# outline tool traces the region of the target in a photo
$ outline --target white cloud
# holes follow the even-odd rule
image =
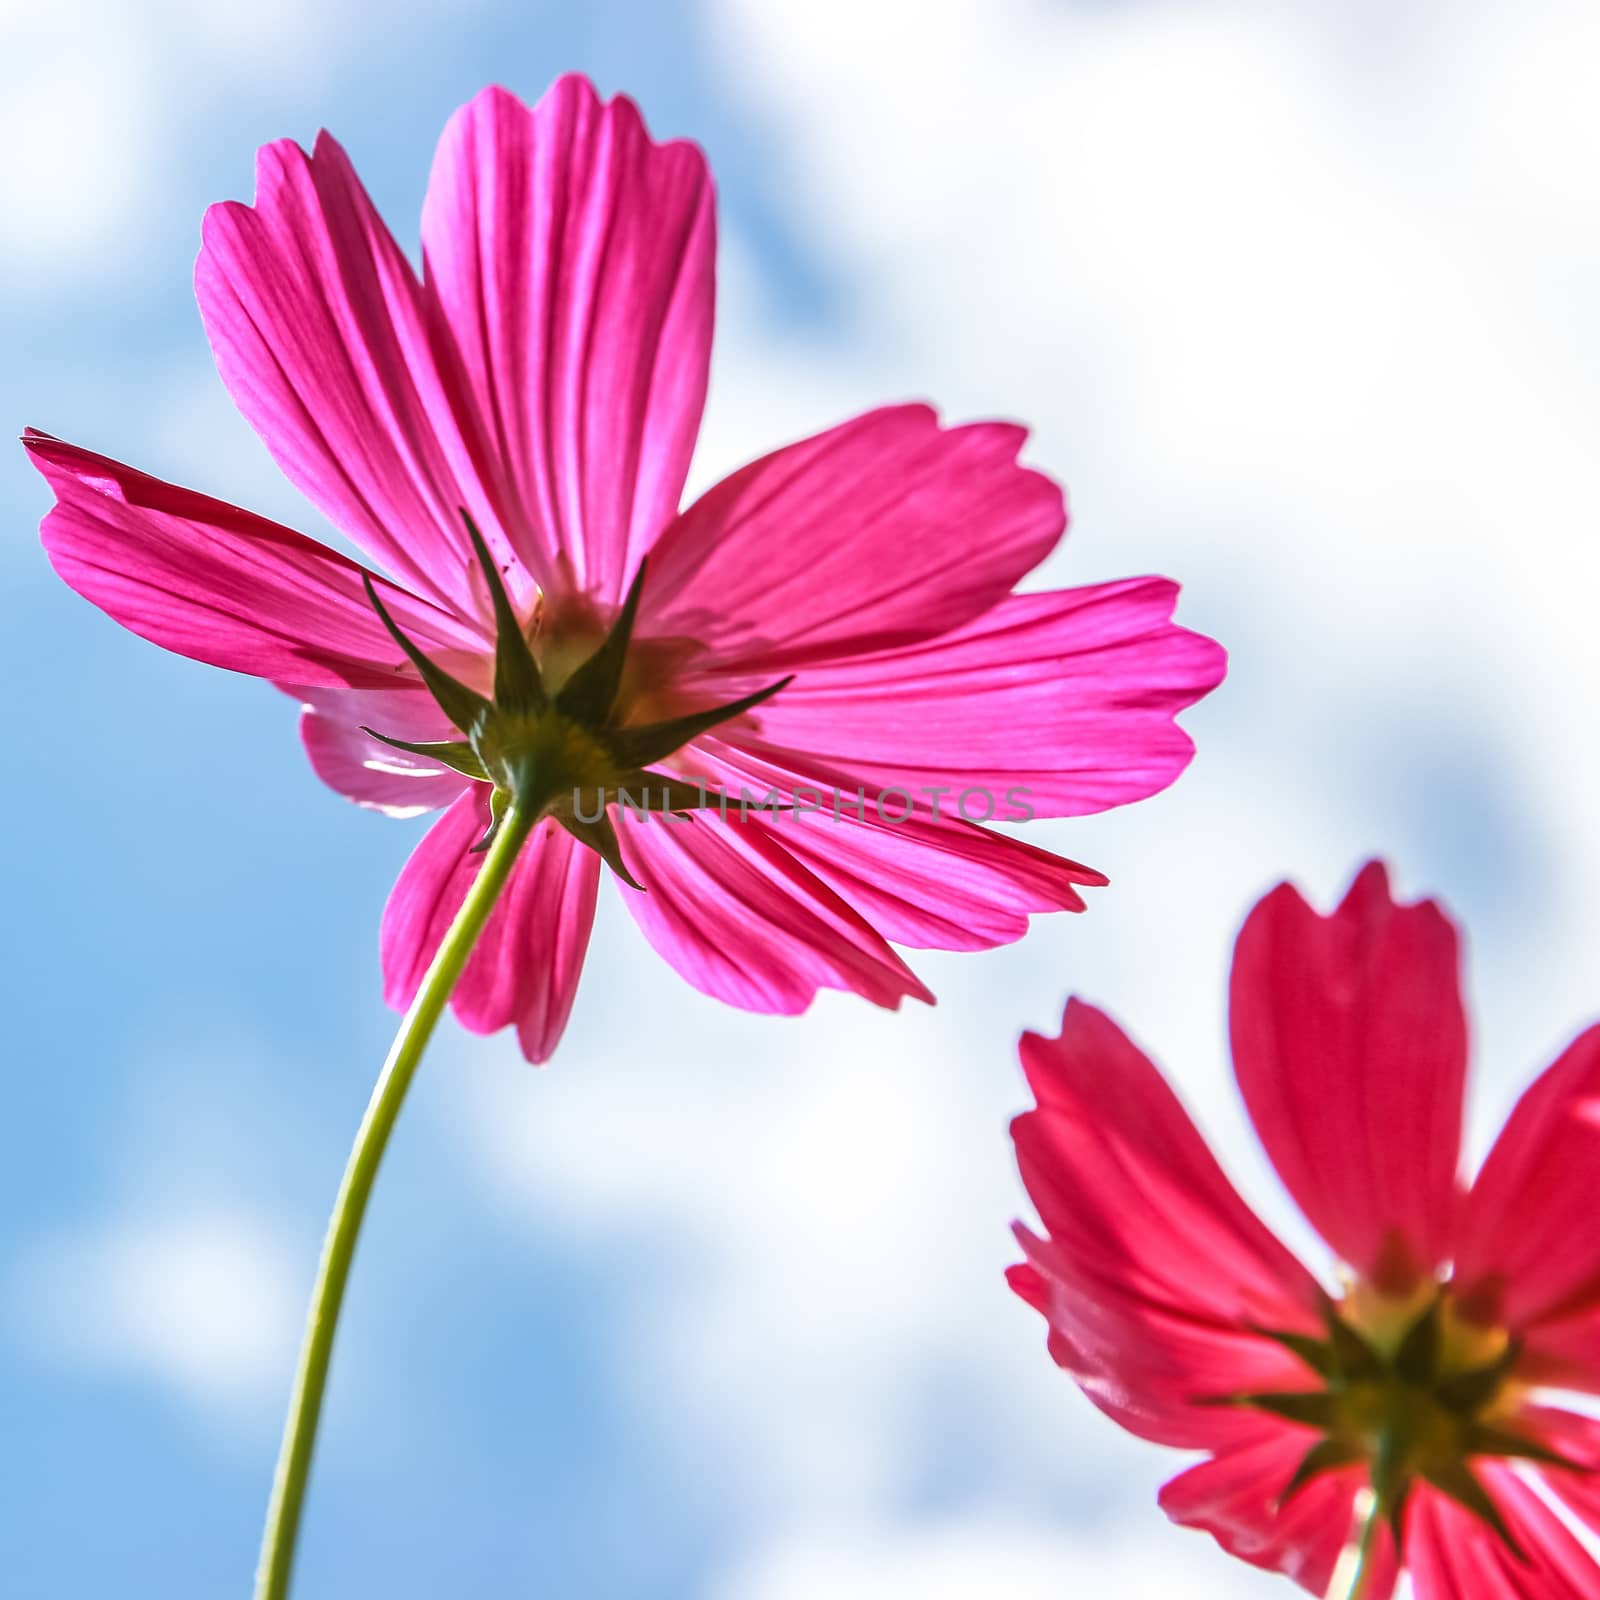
[[[711,1587],[707,1600],[905,1600],[973,1600],[977,1596],[1004,1595],[1013,1600],[1162,1600],[1180,1594],[1187,1600],[1229,1600],[1236,1596],[1287,1596],[1298,1591],[1285,1581],[1248,1571],[1210,1551],[1201,1552],[1197,1535],[1143,1523],[1072,1536],[1049,1526],[997,1514],[923,1527],[897,1526],[863,1534],[797,1534],[772,1542]]]
[[[16,1319],[40,1358],[118,1377],[150,1380],[176,1391],[209,1416],[253,1423],[280,1403],[302,1316],[301,1252],[286,1240],[284,1231],[259,1214],[212,1209],[170,1216],[123,1216],[37,1241],[17,1269],[11,1288]]]

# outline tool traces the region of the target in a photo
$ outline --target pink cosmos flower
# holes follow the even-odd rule
[[[1320,917],[1286,884],[1252,911],[1237,942],[1231,982],[1231,1036],[1236,1077],[1255,1128],[1289,1192],[1340,1260],[1337,1291],[1324,1289],[1242,1202],[1156,1068],[1103,1012],[1072,1000],[1057,1039],[1026,1035],[1021,1056],[1038,1104],[1012,1127],[1023,1178],[1046,1235],[1017,1228],[1028,1261],[1010,1270],[1012,1287],[1048,1319],[1050,1352],[1104,1412],[1141,1437],[1209,1455],[1166,1485],[1160,1503],[1175,1521],[1210,1532],[1227,1551],[1325,1594],[1369,1490],[1381,1516],[1364,1596],[1389,1596],[1403,1564],[1420,1600],[1559,1600],[1600,1595],[1600,1571],[1566,1524],[1600,1530],[1600,1423],[1561,1406],[1554,1390],[1600,1393],[1600,1246],[1592,1206],[1600,1139],[1600,1026],[1586,1030],[1524,1094],[1469,1189],[1458,1177],[1467,1043],[1455,928],[1435,904],[1396,905],[1382,865],[1369,864],[1334,914]]]
[[[223,203],[207,213],[195,283],[223,380],[286,474],[388,577],[267,520],[33,430],[24,442],[58,497],[42,531],[64,581],[138,634],[188,657],[271,680],[303,702],[302,738],[317,774],[356,803],[398,815],[444,811],[402,872],[385,912],[382,951],[387,999],[406,1005],[477,869],[498,773],[466,726],[495,692],[497,649],[512,642],[535,662],[524,730],[551,761],[546,788],[611,804],[629,776],[658,778],[681,809],[692,781],[757,792],[844,791],[843,819],[709,812],[617,828],[551,800],[452,998],[462,1023],[484,1033],[514,1023],[530,1060],[549,1056],[569,1015],[591,927],[602,858],[645,890],[624,898],[649,941],[696,987],[743,1008],[795,1013],[823,986],[852,990],[885,1007],[929,994],[890,945],[977,950],[1018,939],[1031,912],[1083,908],[1078,889],[1101,875],[970,822],[924,790],[1022,791],[1035,815],[1085,814],[1148,796],[1174,780],[1192,751],[1172,717],[1221,680],[1223,653],[1170,621],[1176,585],[1149,577],[1054,593],[1012,593],[1060,539],[1066,520],[1057,486],[1016,462],[1024,430],[997,422],[946,428],[922,405],[881,408],[758,459],[679,510],[705,394],[713,315],[715,206],[706,161],[691,143],[653,144],[629,100],[601,103],[584,79],[566,76],[533,109],[493,87],[458,112],[443,133],[423,211],[420,277],[377,215],[341,147],[324,133],[310,155],[286,140],[260,152],[255,205]],[[899,824],[848,809],[856,791],[910,790],[912,814]]]

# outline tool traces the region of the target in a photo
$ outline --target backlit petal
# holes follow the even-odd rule
[[[473,616],[481,615],[461,509],[469,510],[493,542],[500,538],[496,496],[479,481],[486,456],[454,350],[438,334],[414,271],[377,213],[340,145],[324,132],[310,156],[290,139],[265,146],[258,155],[254,205],[225,201],[206,212],[195,290],[223,382],[286,474],[334,523],[413,590]]]
[[[1335,913],[1321,917],[1287,883],[1272,892],[1253,910],[1240,935],[1231,974],[1230,1019],[1235,1071],[1254,1125],[1287,1188],[1326,1240],[1358,1271],[1390,1288],[1403,1289],[1448,1256],[1459,1194],[1457,1177],[1467,1045],[1455,929],[1435,904],[1395,905],[1381,863],[1365,867]]]
[[[640,634],[686,638],[704,646],[720,669],[774,675],[806,664],[911,644],[960,628],[993,607],[1055,546],[1066,523],[1061,491],[1049,479],[1016,463],[1025,432],[1012,424],[984,423],[944,429],[926,405],[879,409],[753,462],[713,487],[669,527],[651,553]]]
[[[1209,1532],[1228,1553],[1266,1570],[1281,1572],[1318,1597],[1327,1594],[1341,1554],[1354,1533],[1356,1496],[1365,1483],[1364,1470],[1357,1467],[1331,1472],[1310,1482],[1280,1507],[1281,1495],[1315,1436],[1307,1430],[1280,1424],[1265,1436],[1182,1473],[1161,1490],[1160,1505],[1176,1523]],[[1367,1600],[1388,1600],[1397,1578],[1392,1539],[1386,1527],[1380,1531],[1373,1575],[1363,1593]]]
[[[1257,1434],[1262,1418],[1215,1402],[1238,1393],[1307,1387],[1311,1374],[1283,1346],[1257,1331],[1320,1334],[1320,1293],[1313,1279],[1244,1204],[1156,1068],[1103,1012],[1073,999],[1057,1039],[1025,1034],[1021,1056],[1038,1108],[1017,1117],[1012,1126],[1022,1178],[1046,1231],[1044,1240],[1019,1230],[1032,1273],[1012,1283],[1043,1311],[1052,1329],[1051,1351],[1098,1403],[1134,1431],[1169,1444],[1212,1448]]]
[[[598,863],[592,853],[579,847],[552,820],[539,824],[525,845],[457,987],[453,1004],[464,1026],[484,1034],[514,1023],[525,1055],[534,1062],[546,1060],[556,1047],[573,1003],[592,924]],[[473,783],[429,830],[403,869],[385,908],[381,939],[386,1001],[397,1010],[409,1005],[485,858],[469,851],[489,826],[488,787]]]
[[[52,564],[66,583],[133,632],[176,653],[239,672],[312,685],[384,688],[409,672],[364,595],[359,565],[294,531],[221,501],[163,482],[115,461],[31,430],[23,438],[31,457],[58,497],[42,525],[43,542]],[[402,626],[426,648],[474,648],[474,635],[447,614],[377,578],[384,600]]]
[[[1177,585],[1148,577],[1060,592],[1014,596],[947,636],[883,653],[810,666],[760,713],[758,731],[729,730],[730,741],[820,782],[844,789],[940,791],[944,809],[975,821],[1086,814],[1145,797],[1169,785],[1188,763],[1194,747],[1173,717],[1221,681],[1226,658],[1216,643],[1171,623]]]
[[[1529,1339],[1531,1352],[1538,1353],[1546,1331],[1576,1356],[1589,1343],[1589,1380],[1600,1387],[1600,1231],[1592,1223],[1596,1171],[1600,1169],[1600,1028],[1586,1029],[1522,1095],[1490,1152],[1465,1201],[1455,1273],[1464,1295]],[[1539,1325],[1593,1317],[1588,1340],[1565,1338],[1560,1328]]]
[[[820,988],[847,989],[892,1009],[904,998],[933,999],[875,929],[764,831],[702,811],[684,820],[619,816],[618,826],[627,865],[648,892],[625,891],[624,903],[655,949],[695,988],[746,1010],[784,1014],[803,1012]]]
[[[489,88],[453,116],[440,142],[424,210],[423,235],[427,283],[455,337],[476,405],[506,476],[507,529],[524,560],[548,588],[579,587],[611,602],[620,597],[639,557],[677,511],[704,401],[713,321],[715,228],[713,188],[704,158],[692,143],[653,144],[632,102],[622,97],[603,105],[584,78],[560,78],[532,110],[504,89]]]

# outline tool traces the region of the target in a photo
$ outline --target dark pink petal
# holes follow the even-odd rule
[[[1327,1594],[1342,1552],[1355,1533],[1355,1498],[1366,1482],[1364,1470],[1356,1466],[1315,1479],[1280,1506],[1283,1491],[1316,1435],[1282,1423],[1270,1433],[1180,1474],[1161,1490],[1160,1505],[1176,1523],[1209,1532],[1228,1553],[1266,1570],[1281,1572],[1318,1597]],[[1372,1578],[1363,1593],[1367,1600],[1389,1600],[1398,1576],[1392,1537],[1386,1528],[1380,1530]]]
[[[1025,431],[1011,424],[983,423],[945,430],[925,405],[878,409],[749,464],[707,492],[668,528],[652,551],[640,635],[677,636],[702,644],[720,668],[773,675],[799,666],[916,643],[961,627],[999,603],[1056,544],[1066,523],[1061,491],[1049,479],[1016,464]]]
[[[1460,995],[1456,930],[1433,902],[1398,907],[1391,898],[1385,869],[1376,861],[1363,869],[1335,914],[1319,917],[1292,886],[1282,884],[1255,907],[1238,939],[1231,979],[1231,1031],[1235,1071],[1253,1122],[1279,1174],[1310,1221],[1349,1265],[1388,1288],[1403,1289],[1448,1257],[1459,1195],[1457,1174],[1468,1035]]]
[[[335,551],[247,511],[156,479],[109,459],[29,429],[22,442],[58,498],[42,525],[43,544],[56,571],[68,585],[138,635],[177,653],[230,670],[317,686],[387,687],[410,672],[364,595],[360,567]],[[472,633],[447,614],[378,578],[385,602],[399,623],[426,649],[482,649]]]
[[[224,383],[288,477],[343,530],[413,590],[474,616],[483,613],[472,583],[473,561],[460,510],[468,509],[493,541],[501,536],[492,493],[480,485],[479,468],[485,457],[454,351],[432,330],[427,302],[411,266],[378,215],[340,145],[324,132],[310,156],[289,139],[265,146],[258,155],[255,205],[225,202],[207,211],[195,276],[200,309]]]
[[[1530,1351],[1536,1353],[1541,1332],[1555,1334],[1558,1345],[1575,1343],[1539,1326],[1589,1316],[1591,1338],[1600,1327],[1600,1234],[1593,1221],[1596,1172],[1600,1170],[1600,1028],[1586,1029],[1524,1093],[1499,1135],[1466,1199],[1456,1254],[1455,1278],[1468,1302],[1481,1301],[1484,1313],[1530,1339]],[[1600,1383],[1600,1339],[1589,1343],[1588,1372]]]
[[[1314,1281],[1243,1203],[1157,1069],[1105,1014],[1075,999],[1068,1004],[1059,1038],[1024,1035],[1021,1058],[1039,1105],[1012,1123],[1020,1170],[1048,1237],[1018,1230],[1032,1270],[1012,1284],[1045,1313],[1052,1330],[1051,1351],[1102,1408],[1141,1435],[1180,1446],[1214,1448],[1259,1434],[1262,1418],[1213,1401],[1239,1393],[1310,1386],[1310,1371],[1262,1331],[1319,1334],[1321,1293]]]
[[[618,827],[627,864],[647,892],[625,891],[624,902],[651,944],[694,987],[728,1003],[757,1012],[795,1014],[805,1009],[822,987],[852,991],[882,1006],[895,1009],[906,996],[932,1002],[932,995],[864,919],[761,829],[701,811],[686,819],[620,817]]]
[[[301,737],[315,773],[333,789],[358,804],[396,817],[410,817],[449,805],[470,781],[459,773],[362,733],[363,725],[415,743],[461,738],[421,683],[412,686],[382,690],[323,689],[281,685],[285,692],[302,701]]]
[[[914,646],[810,667],[762,710],[757,733],[730,730],[730,741],[824,783],[850,791],[939,788],[943,811],[976,820],[1089,814],[1153,794],[1172,782],[1192,757],[1192,742],[1172,718],[1222,680],[1226,655],[1214,642],[1171,623],[1178,585],[1161,578],[1140,578],[1074,590],[1011,597],[949,635]]]
[[[1501,1463],[1479,1462],[1475,1469],[1522,1553],[1520,1559],[1486,1523],[1451,1500],[1423,1486],[1417,1490],[1406,1528],[1407,1561],[1417,1600],[1592,1600],[1600,1594],[1600,1568],[1553,1512],[1516,1473]]]
[[[743,790],[758,803],[776,790],[785,802],[819,809],[752,819],[749,826],[767,829],[785,850],[862,914],[887,939],[909,947],[960,950],[988,949],[1023,937],[1032,913],[1084,909],[1079,887],[1105,885],[1105,875],[1012,838],[943,815],[938,822],[915,816],[893,823],[881,820],[872,801],[853,811],[854,786],[848,794],[820,790],[797,794],[795,775],[710,739],[699,742],[682,763],[726,796],[733,811]]]
[[[624,97],[603,105],[584,78],[561,78],[531,110],[505,89],[489,88],[454,115],[440,142],[422,218],[427,283],[454,335],[490,445],[505,467],[508,497],[519,513],[506,519],[521,556],[548,588],[579,587],[612,601],[620,596],[641,554],[677,511],[705,397],[713,318],[715,229],[713,188],[703,155],[689,142],[652,143],[633,104]]]
[[[1519,1433],[1534,1440],[1573,1465],[1573,1471],[1542,1465],[1538,1472],[1542,1482],[1571,1515],[1595,1534],[1600,1535],[1600,1419],[1550,1405],[1524,1404],[1505,1424]],[[1588,1360],[1591,1371],[1595,1365],[1592,1346]]]
[[[457,988],[452,1002],[462,1023],[483,1034],[514,1023],[528,1060],[542,1063],[553,1053],[570,1014],[593,920],[599,859],[548,820],[527,841]],[[381,939],[386,1001],[398,1010],[409,1005],[485,857],[469,853],[489,824],[488,786],[474,783],[435,823],[404,867],[385,908]]]

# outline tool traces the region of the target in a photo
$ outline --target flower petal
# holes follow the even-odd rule
[[[1049,1237],[1018,1230],[1032,1269],[1012,1284],[1045,1313],[1052,1330],[1052,1352],[1097,1403],[1131,1430],[1166,1444],[1211,1448],[1259,1434],[1263,1418],[1215,1402],[1234,1394],[1306,1387],[1313,1375],[1284,1347],[1263,1332],[1321,1334],[1321,1292],[1313,1279],[1243,1203],[1157,1069],[1104,1013],[1075,999],[1068,1004],[1058,1039],[1025,1034],[1020,1054],[1038,1106],[1011,1125],[1023,1182]]]
[[[231,670],[316,686],[386,687],[408,671],[364,594],[361,568],[342,555],[278,524],[223,502],[171,484],[31,429],[22,442],[58,497],[42,524],[43,544],[56,571],[68,585],[138,635],[176,653]],[[404,629],[429,649],[480,648],[473,634],[449,615],[377,578],[385,603]]]
[[[1173,716],[1216,686],[1225,672],[1225,654],[1214,642],[1171,623],[1178,585],[1162,578],[1140,578],[1073,590],[1010,597],[964,628],[918,645],[810,667],[761,710],[758,732],[729,731],[730,741],[834,787],[931,793],[972,821],[1089,814],[1145,797],[1169,785],[1188,763],[1194,747]]]
[[[755,1012],[793,1014],[805,1010],[820,988],[844,989],[893,1010],[907,996],[931,1002],[933,998],[874,928],[761,829],[703,811],[686,818],[620,816],[618,829],[626,863],[647,892],[626,892],[623,900],[649,942],[693,987],[728,1003]]]
[[[1591,1224],[1595,1173],[1600,1162],[1600,1025],[1585,1030],[1525,1091],[1494,1144],[1464,1204],[1454,1275],[1464,1297],[1482,1304],[1485,1315],[1504,1322],[1529,1340],[1530,1354],[1538,1354],[1542,1324],[1600,1313],[1600,1236]],[[1600,1341],[1591,1341],[1587,1368],[1600,1383]]]
[[[546,1061],[558,1043],[574,1001],[594,914],[599,859],[573,841],[552,821],[543,822],[529,838],[456,988],[452,1003],[464,1026],[484,1034],[515,1023],[524,1054],[533,1062]],[[473,783],[429,830],[403,869],[385,908],[381,938],[386,1002],[396,1009],[408,1007],[485,858],[470,851],[490,822],[487,785]]]
[[[1600,1568],[1542,1499],[1512,1470],[1499,1463],[1482,1462],[1474,1468],[1522,1553],[1520,1559],[1484,1521],[1443,1495],[1421,1486],[1407,1520],[1406,1553],[1417,1600],[1580,1600],[1600,1596]]]
[[[632,102],[621,97],[603,105],[583,77],[560,78],[532,110],[502,88],[489,88],[454,115],[441,140],[422,217],[427,283],[456,339],[478,410],[508,477],[508,496],[519,510],[507,523],[522,557],[547,588],[578,586],[609,601],[619,598],[644,550],[677,511],[705,397],[713,318],[715,227],[713,188],[704,157],[687,141],[653,144]]]
[[[341,146],[324,132],[309,156],[290,139],[268,145],[258,153],[255,205],[226,201],[207,210],[196,269],[196,296],[222,379],[285,473],[331,520],[412,589],[472,616],[483,613],[473,584],[474,562],[460,511],[470,510],[491,540],[499,539],[499,518],[475,464],[486,460],[454,350],[431,329],[428,304],[414,272],[373,206]]]
[[[411,686],[380,690],[325,689],[278,685],[302,703],[300,734],[314,771],[331,788],[360,805],[397,817],[411,817],[449,805],[470,780],[459,773],[368,736],[363,725],[415,743],[459,739],[459,735],[421,683]]]
[[[1227,1552],[1257,1567],[1283,1573],[1318,1597],[1327,1594],[1342,1553],[1353,1532],[1356,1496],[1366,1482],[1364,1468],[1352,1467],[1315,1478],[1280,1507],[1281,1496],[1315,1436],[1307,1431],[1280,1424],[1267,1435],[1181,1473],[1161,1489],[1160,1506],[1178,1524],[1209,1532]],[[1368,1600],[1389,1600],[1398,1576],[1392,1536],[1380,1528],[1373,1575],[1362,1594]]]
[[[1013,424],[983,423],[945,430],[927,406],[910,405],[877,410],[763,457],[713,487],[669,526],[651,553],[639,632],[694,640],[712,652],[719,668],[773,675],[805,664],[911,644],[961,627],[1000,602],[1057,543],[1066,522],[1060,489],[1048,479],[1015,462],[1026,434]]]
[[[1455,929],[1433,902],[1396,906],[1382,864],[1364,867],[1335,914],[1319,917],[1290,884],[1275,889],[1252,911],[1238,939],[1231,979],[1231,1034],[1236,1075],[1255,1127],[1286,1186],[1307,1217],[1345,1261],[1381,1286],[1402,1291],[1448,1256],[1459,1195],[1457,1178],[1467,1046]]]
[[[752,813],[747,826],[768,830],[786,851],[865,916],[886,939],[914,948],[977,950],[1013,942],[1025,934],[1030,913],[1085,909],[1078,887],[1105,885],[1104,874],[1001,833],[994,833],[945,815],[935,822],[916,815],[897,821],[884,821],[871,797],[858,802],[858,792],[820,791],[789,773],[710,737],[697,742],[674,763],[725,796],[731,813],[747,801],[753,808],[775,792],[797,811],[765,818]]]

